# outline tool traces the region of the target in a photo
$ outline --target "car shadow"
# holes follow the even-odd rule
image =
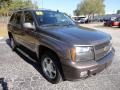
[[[31,57],[34,61],[35,59],[35,62],[33,61],[29,58],[22,54],[20,51],[16,50],[15,49],[16,54],[20,56],[23,60],[34,67],[41,75],[45,78],[43,74],[41,69],[40,64],[37,60],[37,58],[35,54],[36,53],[33,53],[24,47],[20,46],[18,47],[21,48],[25,53],[26,51],[30,58]],[[8,39],[6,39],[6,41],[7,45],[11,48],[10,44],[10,40]]]
[[[0,78],[0,84],[1,86],[0,87],[2,87],[2,90],[8,90],[8,88],[7,84],[4,80],[4,78]]]

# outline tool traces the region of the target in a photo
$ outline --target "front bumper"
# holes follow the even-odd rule
[[[115,51],[113,48],[110,53],[108,55],[101,59],[97,61],[93,60],[85,62],[81,62],[77,63],[73,62],[69,62],[66,60],[65,59],[63,63],[62,61],[62,66],[64,77],[66,80],[76,80],[89,77],[96,74],[100,72],[111,64],[114,56]],[[87,71],[87,74],[89,74],[85,77],[81,77],[81,72],[85,72],[83,71]]]

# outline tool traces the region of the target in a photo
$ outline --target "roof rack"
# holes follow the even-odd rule
[[[20,9],[11,10],[11,12],[16,12],[24,10],[29,10],[27,11],[31,10],[35,10],[48,11],[55,11],[55,10],[47,9],[43,8],[18,8]],[[56,10],[57,13],[58,11],[59,13],[59,10]]]
[[[35,10],[36,8],[29,7],[27,8],[20,8],[14,10]]]
[[[21,8],[13,10],[13,11],[26,10],[47,10],[51,11],[53,10],[42,8],[32,8],[28,7],[30,8]]]

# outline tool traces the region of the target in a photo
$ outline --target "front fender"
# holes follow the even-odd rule
[[[59,58],[66,59],[70,59],[70,57],[69,48],[72,46],[68,46],[65,42],[49,37],[50,38],[46,37],[48,38],[45,37],[41,39],[40,42],[40,43],[37,47],[37,53],[39,49],[40,44],[41,45],[44,46],[50,49],[55,52],[58,56]],[[39,52],[38,55],[39,57]]]

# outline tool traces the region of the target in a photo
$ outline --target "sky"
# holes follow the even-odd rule
[[[83,0],[32,0],[35,1],[38,3],[39,7],[46,8],[44,9],[58,10],[62,12],[65,12],[71,15],[73,15],[73,10],[75,10],[77,6],[77,4],[78,4]],[[104,4],[105,4],[106,7],[105,8],[106,14],[116,13],[117,10],[120,9],[120,0],[105,0]]]
[[[111,13],[109,14],[113,13],[116,13],[118,9],[119,11],[120,9],[120,0],[105,0],[105,4],[106,6],[105,10],[107,14]]]

